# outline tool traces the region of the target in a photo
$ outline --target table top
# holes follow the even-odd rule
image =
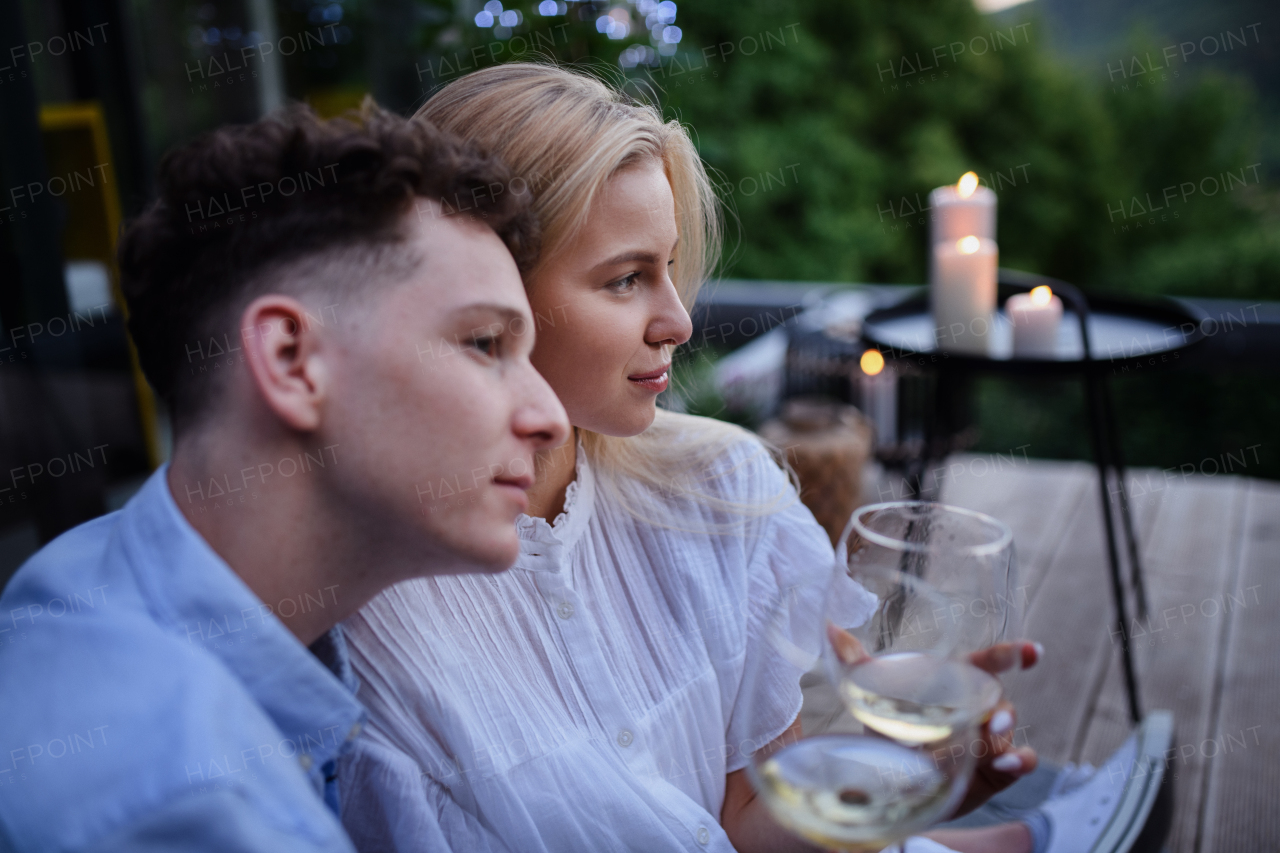
[[[1091,357],[1096,361],[1112,363],[1137,359],[1166,357],[1202,339],[1199,317],[1175,303],[1130,303],[1113,300],[1094,300],[1088,318]],[[905,358],[939,353],[935,338],[935,326],[925,294],[916,296],[896,306],[871,312],[862,324],[862,340],[886,350],[887,356]],[[948,357],[970,361],[1020,363],[1028,366],[1081,365],[1084,355],[1079,318],[1072,310],[1066,310],[1059,326],[1055,352],[1050,354],[1029,356],[1013,354],[1013,327],[1005,311],[1001,309],[996,312],[991,332],[989,352],[984,356],[967,353],[948,353]]]

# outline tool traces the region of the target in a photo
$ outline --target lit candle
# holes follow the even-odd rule
[[[935,244],[932,248],[932,265],[934,278],[931,289],[932,309],[938,347],[943,351],[987,355],[993,316],[996,307],[998,251],[994,240],[967,235],[959,240]]]
[[[1013,327],[1013,351],[1015,355],[1028,356],[1053,356],[1057,348],[1058,330],[1063,314],[1063,305],[1061,299],[1052,293],[1050,287],[1041,285],[1032,289],[1029,294],[1015,294],[1006,301],[1005,309]]]
[[[975,172],[967,172],[957,184],[936,188],[930,194],[932,243],[946,242],[950,243],[969,235],[992,240],[996,239],[996,194],[989,188],[980,186]]]

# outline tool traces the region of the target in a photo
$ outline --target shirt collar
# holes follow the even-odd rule
[[[220,659],[239,680],[286,737],[311,746],[309,766],[319,767],[337,754],[358,731],[365,712],[355,698],[341,634],[332,632],[316,642],[329,667],[298,640],[275,615],[275,610],[291,606],[314,607],[333,591],[302,591],[298,597],[273,604],[263,603],[185,519],[169,491],[166,464],[160,467],[122,511],[118,534],[109,547],[120,549],[159,622]]]
[[[333,627],[310,645],[308,649],[328,670],[344,684],[353,695],[358,691],[359,683],[351,665],[348,646],[340,624]]]
[[[575,477],[566,490],[564,509],[551,524],[544,519],[521,514],[516,521],[521,553],[514,568],[538,571],[560,571],[565,556],[582,537],[589,525],[593,514],[596,496],[595,476],[580,439],[576,445]]]

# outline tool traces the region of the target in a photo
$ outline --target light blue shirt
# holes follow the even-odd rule
[[[182,516],[167,486],[163,466],[123,509],[79,526],[47,545],[23,566],[0,598],[0,850],[33,851],[349,851],[353,849],[337,818],[336,762],[359,732],[365,713],[354,697],[341,634],[335,630],[315,644],[315,655],[291,634],[275,614],[334,605],[339,589],[310,589],[271,604],[260,601]]]

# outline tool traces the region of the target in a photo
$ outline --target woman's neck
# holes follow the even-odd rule
[[[536,453],[535,460],[535,483],[527,492],[529,504],[527,514],[552,521],[563,511],[568,486],[574,479],[576,471],[576,429],[572,429],[568,442],[558,447]]]

